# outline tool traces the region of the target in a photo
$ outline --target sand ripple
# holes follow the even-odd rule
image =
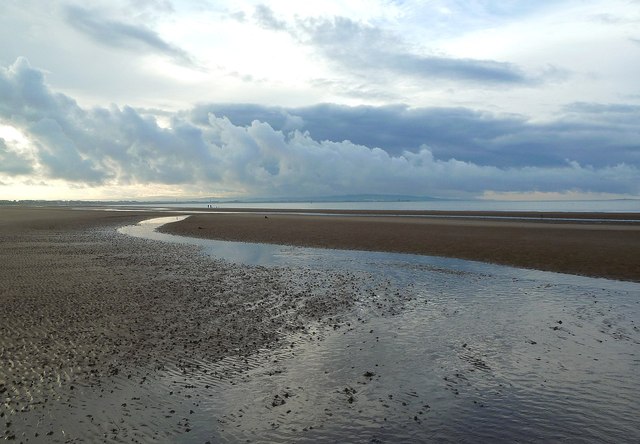
[[[6,438],[61,440],[77,437],[92,440],[96,438],[156,440],[159,433],[170,436],[186,428],[155,413],[146,415],[139,412],[159,409],[167,403],[158,396],[158,375],[186,374],[216,364],[219,370],[204,380],[212,387],[233,373],[255,369],[247,358],[278,345],[288,333],[305,331],[310,321],[323,319],[352,305],[357,296],[350,284],[354,276],[339,273],[329,277],[312,270],[293,270],[238,266],[204,257],[194,248],[141,240],[118,234],[111,228],[75,232],[30,232],[3,240],[0,309],[0,413],[7,425],[3,433]],[[331,324],[341,324],[340,318],[333,316]],[[228,366],[226,359],[232,359],[242,359]]]

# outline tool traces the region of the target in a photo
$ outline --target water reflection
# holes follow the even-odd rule
[[[371,278],[362,284],[369,299],[357,316],[363,318],[318,340],[312,334],[292,340],[297,347],[241,362],[247,367],[238,384],[219,384],[214,395],[200,401],[201,410],[191,419],[196,426],[189,439],[235,442],[246,440],[312,442],[518,441],[637,442],[640,438],[640,340],[640,288],[638,284],[521,269],[453,259],[388,253],[330,250],[185,238],[155,232],[155,227],[180,219],[168,216],[121,229],[122,233],[152,239],[197,245],[213,257],[249,265],[327,268],[362,272]],[[377,310],[378,304],[396,296],[403,299],[402,311]],[[190,381],[199,393],[205,393],[211,371],[203,373],[202,382]],[[286,396],[286,404],[273,404],[274,396]],[[232,359],[219,365],[234,365]]]

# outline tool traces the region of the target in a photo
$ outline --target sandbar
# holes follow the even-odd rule
[[[351,211],[347,214],[312,214],[291,214],[286,212],[260,211],[251,212],[221,212],[214,214],[196,214],[180,222],[165,225],[160,231],[179,235],[235,241],[269,243],[327,248],[394,252],[451,257],[540,270],[640,282],[640,216],[634,214],[576,213],[408,212],[396,213]]]

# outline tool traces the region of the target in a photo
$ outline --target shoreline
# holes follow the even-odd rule
[[[591,211],[587,212],[555,211],[499,211],[493,210],[489,211],[465,210],[454,211],[436,210],[377,210],[331,209],[283,208],[260,208],[240,207],[236,208],[166,207],[160,205],[156,207],[85,207],[89,209],[110,211],[167,211],[177,213],[222,214],[267,214],[310,215],[359,216],[363,217],[374,216],[396,216],[450,218],[503,218],[547,221],[556,219],[561,220],[565,219],[576,220],[607,220],[621,222],[640,223],[640,212],[597,212]],[[85,209],[83,206],[77,209]]]
[[[244,211],[234,212],[197,213],[182,221],[168,224],[160,228],[161,232],[177,235],[233,241],[291,245],[308,247],[392,252],[450,257],[525,268],[587,276],[640,282],[640,222],[628,222],[629,213],[499,213],[501,217],[514,219],[493,219],[484,217],[496,216],[496,212],[381,212],[374,214],[358,212],[306,212],[298,215],[285,211]],[[570,221],[560,220],[568,215],[572,216]],[[590,219],[607,219],[602,222],[594,222]],[[535,219],[519,219],[534,215]]]

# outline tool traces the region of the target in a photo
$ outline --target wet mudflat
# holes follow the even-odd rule
[[[268,252],[250,244],[230,249],[237,256],[220,261],[199,252],[222,256],[226,244],[185,245],[135,238],[107,229],[73,234],[49,233],[27,238],[12,238],[3,258],[25,257],[30,264],[12,262],[11,284],[3,284],[0,384],[2,437],[20,442],[73,441],[145,442],[271,442],[526,441],[635,442],[640,436],[640,378],[640,287],[636,284],[514,269],[471,262],[401,255],[276,247]]]
[[[639,406],[640,382],[634,375],[640,370],[640,288],[637,284],[501,267],[466,261],[384,253],[321,250],[265,245],[194,240],[208,253],[231,261],[280,267],[287,264],[319,270],[330,276],[338,270],[353,273],[352,289],[357,296],[345,323],[318,325],[291,340],[291,347],[281,348],[240,376],[241,382],[224,389],[224,396],[212,396],[216,401],[203,401],[201,407],[222,422],[212,426],[204,414],[200,429],[206,432],[225,430],[217,439],[328,442],[339,440],[396,442],[400,440],[476,441],[482,439],[541,441],[560,439],[600,442],[633,440],[640,436],[640,422],[634,413]]]

